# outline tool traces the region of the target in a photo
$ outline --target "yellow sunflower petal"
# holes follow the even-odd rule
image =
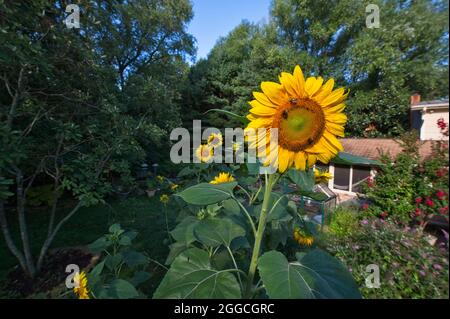
[[[270,117],[259,117],[250,122],[247,127],[250,128],[260,128],[269,127],[272,123],[273,119]]]
[[[318,155],[326,153],[329,154],[334,157],[339,151],[337,147],[327,140],[326,140],[324,136],[322,136],[322,137],[317,144],[318,145],[320,145],[321,150],[322,148],[322,153],[318,153]]]
[[[349,92],[345,93],[345,89],[343,88],[338,88],[332,92],[325,98],[323,99],[321,103],[323,107],[330,107],[338,104],[342,102],[347,96]]]
[[[327,130],[331,133],[337,136],[344,137],[345,135],[344,131],[344,127],[342,125],[336,124],[329,122],[327,122],[326,125],[326,130]]]
[[[334,86],[334,79],[329,79],[320,89],[315,95],[314,98],[319,103],[331,93]]]
[[[266,106],[255,100],[252,101],[248,103],[253,107],[250,109],[250,113],[261,116],[270,116],[275,114],[276,110],[274,108]]]
[[[305,91],[307,92],[308,96],[312,97],[321,87],[323,82],[323,78],[319,77],[317,78],[313,77],[309,77],[306,81],[305,86]]]
[[[298,82],[295,77],[291,74],[286,72],[282,72],[282,73],[279,79],[280,79],[280,83],[284,86],[288,94],[293,97],[297,97],[301,96],[301,93],[299,89]]]
[[[307,153],[307,163],[308,167],[311,167],[316,164],[317,160],[317,155],[309,153]]]
[[[332,134],[325,130],[323,135],[326,140],[336,149],[339,151],[343,151],[344,150],[342,145],[340,141],[336,138],[336,136]]]
[[[297,65],[294,70],[294,77],[296,78],[298,87],[299,96],[300,98],[304,97],[305,93],[305,81],[302,69],[301,68],[299,65]]]
[[[295,155],[295,166],[297,170],[302,170],[302,171],[306,169],[306,165],[307,155],[303,152],[297,152]]]
[[[333,155],[329,153],[322,153],[317,155],[317,159],[324,164],[330,163],[328,162],[332,159]]]
[[[343,125],[347,122],[347,118],[346,114],[342,113],[336,113],[334,114],[326,115],[326,121],[332,122],[336,124],[340,124]]]
[[[273,82],[262,82],[261,84],[261,88],[264,93],[272,103],[279,106],[279,105],[283,105],[288,99],[283,86],[277,83]]]
[[[253,92],[253,95],[256,100],[262,104],[269,107],[276,108],[277,106],[272,103],[264,93],[258,92]]]
[[[323,110],[326,115],[328,114],[339,113],[343,111],[345,109],[346,105],[344,103],[340,103],[340,104],[335,105],[331,107],[329,107],[323,108]]]
[[[290,151],[285,149],[281,147],[279,147],[278,157],[278,161],[279,165],[278,170],[282,173],[286,171],[291,161],[291,156]]]

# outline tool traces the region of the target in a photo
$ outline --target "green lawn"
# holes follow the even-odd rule
[[[126,199],[125,201],[112,201],[109,205],[105,205],[83,208],[70,220],[63,226],[51,247],[64,247],[85,245],[92,242],[104,234],[112,223],[119,223],[127,230],[137,230],[139,234],[135,241],[135,249],[144,252],[157,261],[163,263],[168,253],[167,236],[164,214],[162,205],[157,197],[150,198],[144,197]],[[32,246],[35,255],[37,254],[46,233],[48,218],[48,211],[34,211],[28,215],[28,221]],[[6,247],[3,237],[0,238],[0,280],[4,279],[7,274],[17,263],[13,256]],[[153,276],[145,290],[151,297],[151,293],[159,283],[163,274],[162,268]],[[18,236],[16,220],[10,219],[14,235]],[[172,222],[175,216],[169,205],[168,210]],[[154,264],[150,269],[155,269]],[[62,217],[64,209],[60,213]]]

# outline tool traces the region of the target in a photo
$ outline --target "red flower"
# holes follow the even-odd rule
[[[418,204],[420,204],[422,201],[422,197],[419,197],[415,199],[415,203]]]
[[[442,118],[440,118],[437,122],[438,127],[442,130],[444,130],[447,126],[447,124],[446,124],[444,119]]]
[[[379,215],[383,218],[385,218],[389,215],[388,214],[387,212],[383,212]]]
[[[427,198],[425,202],[426,205],[430,207],[433,207],[434,206],[434,202],[429,198]]]
[[[363,204],[361,205],[363,206],[361,206],[363,210],[367,210],[369,208],[369,204],[365,203]]]
[[[367,180],[367,185],[370,189],[371,188],[374,186],[374,182],[372,177],[370,176]]]
[[[415,211],[415,216],[417,217],[421,215],[422,213],[420,209],[418,208],[416,208]]]
[[[436,198],[437,196],[439,200],[443,200],[446,195],[446,193],[444,191],[440,190],[436,193]]]
[[[446,170],[443,168],[439,169],[436,171],[436,176],[439,178],[444,177],[446,173]]]
[[[447,211],[445,208],[446,207],[440,207],[442,208],[438,208],[438,212],[442,215],[445,215]]]

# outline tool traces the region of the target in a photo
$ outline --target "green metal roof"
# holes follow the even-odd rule
[[[359,156],[344,152],[340,152],[336,157],[331,160],[332,163],[346,165],[362,165],[371,166],[373,165],[380,166],[383,164],[379,161],[370,159],[365,157]]]

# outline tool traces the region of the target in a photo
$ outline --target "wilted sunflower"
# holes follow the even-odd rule
[[[207,144],[214,148],[219,146],[222,145],[223,141],[223,138],[221,133],[213,133],[208,137],[207,142]]]
[[[315,183],[317,184],[322,183],[326,183],[330,180],[331,180],[333,176],[327,171],[319,171],[318,169],[314,169],[315,179]]]
[[[225,183],[232,182],[235,180],[233,176],[232,175],[228,173],[222,172],[211,181],[210,184],[220,184]]]
[[[306,246],[310,246],[312,245],[314,241],[314,237],[310,235],[299,229],[296,229],[293,235],[295,240],[298,244]]]
[[[213,157],[214,153],[214,152],[213,148],[209,145],[200,145],[196,150],[196,152],[195,153],[197,158],[202,162],[208,162]]]
[[[269,152],[270,138],[270,128],[278,128],[278,152],[262,153],[258,151],[260,157],[270,155],[263,164],[268,165],[275,165],[278,159],[278,171],[283,172],[295,165],[296,169],[303,170],[314,165],[318,159],[323,163],[328,163],[338,152],[343,150],[342,145],[335,136],[344,136],[344,128],[347,118],[343,111],[345,107],[343,102],[348,94],[343,88],[333,89],[335,80],[331,79],[324,84],[324,80],[320,77],[310,77],[305,80],[300,66],[296,66],[293,74],[283,72],[279,78],[281,84],[273,82],[261,82],[262,93],[253,91],[254,100],[249,102],[251,106],[250,113],[247,117],[250,121],[246,129],[266,129],[266,136],[248,136],[249,148],[258,148],[265,147]]]
[[[90,299],[89,295],[89,291],[87,285],[87,280],[86,273],[84,272],[77,272],[74,277],[74,281],[76,285],[77,286],[73,288],[74,293],[78,296],[79,299]]]

